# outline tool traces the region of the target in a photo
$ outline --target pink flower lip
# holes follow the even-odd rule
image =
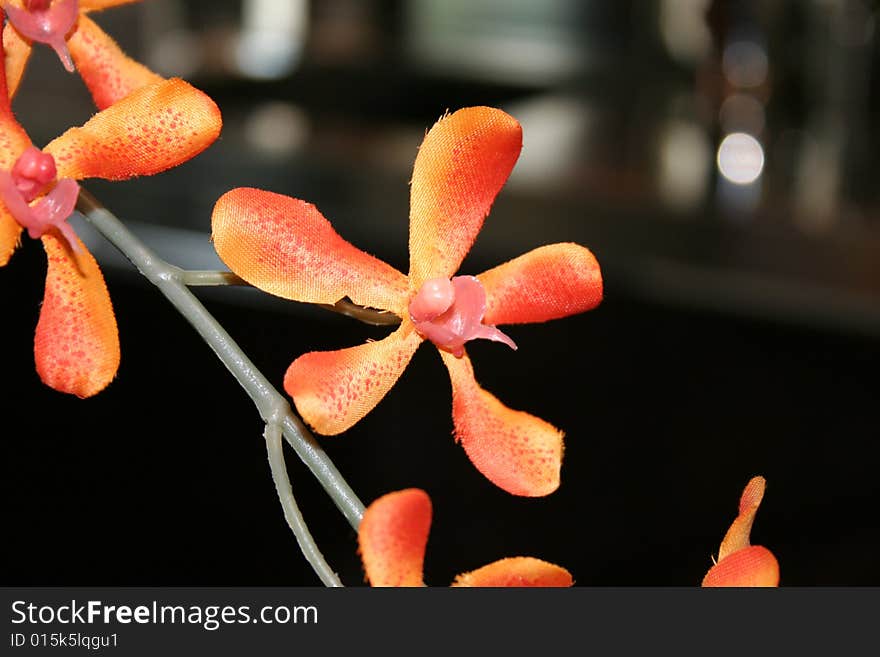
[[[456,276],[451,279],[435,278],[426,280],[410,302],[409,313],[417,332],[440,348],[460,358],[464,355],[464,343],[476,339],[486,339],[503,343],[516,350],[516,343],[494,326],[482,324],[482,320],[486,310],[486,293],[480,281],[475,276]]]
[[[5,7],[9,21],[20,34],[30,40],[46,44],[54,49],[68,72],[74,72],[74,65],[66,43],[66,38],[73,28],[79,15],[79,0],[57,0],[53,2],[46,0],[29,0],[23,9],[10,4]]]
[[[30,237],[36,240],[54,228],[58,230],[74,252],[79,250],[78,241],[73,230],[67,220],[74,210],[79,192],[79,186],[74,180],[67,178],[60,180],[43,196],[31,204],[36,199],[56,180],[57,171],[53,156],[30,146],[19,156],[10,172],[0,172],[0,199],[13,217],[22,227],[26,228]]]

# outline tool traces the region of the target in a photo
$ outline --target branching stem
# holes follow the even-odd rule
[[[294,534],[303,554],[326,587],[339,587],[343,586],[337,575],[326,562],[309,531],[293,495],[284,458],[282,440],[282,428],[277,421],[269,421],[266,425],[264,435],[270,467],[278,496],[287,522]]]
[[[222,361],[254,402],[264,422],[279,425],[286,440],[318,480],[352,527],[356,530],[363,514],[364,506],[320,446],[301,421],[293,412],[288,402],[267,380],[224,329],[187,287],[185,271],[162,260],[135,236],[110,212],[85,189],[81,189],[77,207],[89,223],[119,250],[170,302],[187,320]],[[193,278],[211,278],[203,272],[198,273]],[[282,496],[282,505],[287,504]]]

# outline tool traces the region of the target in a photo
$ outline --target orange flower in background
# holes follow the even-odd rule
[[[477,276],[453,276],[475,239],[492,204],[518,158],[522,143],[521,127],[515,119],[496,108],[471,107],[445,116],[428,132],[416,158],[411,185],[410,240],[410,272],[408,276],[343,240],[314,206],[294,198],[250,188],[233,189],[218,200],[213,213],[213,244],[224,263],[247,282],[274,295],[302,302],[332,304],[346,297],[359,305],[390,311],[401,317],[401,326],[385,339],[337,351],[308,353],[296,359],[285,374],[284,386],[302,417],[320,434],[335,435],[347,430],[375,407],[399,378],[418,346],[427,339],[437,346],[451,378],[455,435],[478,470],[502,489],[520,496],[543,496],[558,489],[563,445],[562,432],[538,417],[508,408],[477,384],[464,344],[480,337],[516,347],[495,325],[546,321],[593,309],[602,300],[602,279],[598,263],[588,249],[570,242],[541,247]]]
[[[423,579],[424,558],[432,515],[431,500],[421,489],[407,489],[384,495],[367,508],[358,529],[359,549],[368,583],[376,587],[416,587],[425,586]],[[499,560],[476,570],[456,576],[452,586],[467,587],[567,587],[573,584],[570,572],[558,566],[532,557],[514,557]]]
[[[79,187],[76,180],[93,177],[116,180],[157,173],[182,163],[200,153],[217,138],[222,124],[218,108],[211,99],[182,80],[174,79],[144,87],[117,104],[96,114],[81,127],[71,129],[38,151],[12,113],[3,73],[0,69],[0,267],[5,265],[20,241],[21,231],[26,228],[30,237],[41,239],[47,254],[48,268],[45,292],[35,336],[35,358],[38,374],[49,387],[84,398],[100,392],[115,376],[120,358],[116,323],[107,289],[98,264],[66,222],[76,203]]]
[[[720,546],[717,563],[707,572],[701,585],[705,587],[776,587],[779,583],[779,568],[777,560],[767,548],[750,544],[750,534],[756,513],[762,500],[765,488],[765,479],[759,476],[751,479],[744,490],[740,500],[739,513],[727,532]]]
[[[164,79],[125,55],[116,43],[86,15],[91,12],[130,3],[136,0],[1,0],[9,19],[3,30],[3,45],[7,55],[5,65],[9,96],[15,94],[30,55],[33,42],[45,43],[54,49],[68,72],[78,70],[99,109],[105,108],[139,88]]]

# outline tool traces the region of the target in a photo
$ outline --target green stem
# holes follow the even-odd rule
[[[247,286],[249,283],[235,274],[227,271],[203,270],[179,270],[179,278],[182,283],[188,287],[207,286]]]
[[[326,587],[339,587],[343,586],[337,575],[326,562],[309,531],[302,515],[294,498],[285,463],[281,438],[282,434],[281,426],[275,421],[271,421],[266,424],[264,435],[266,441],[268,458],[277,493],[288,524],[295,536],[303,554]]]
[[[384,311],[376,310],[357,305],[349,301],[343,299],[333,304],[314,304],[320,307],[358,320],[365,323],[377,326],[388,326],[399,325],[402,319],[390,311]]]
[[[109,241],[152,283],[191,324],[229,370],[254,402],[264,422],[278,422],[287,441],[318,480],[352,527],[357,530],[365,507],[301,421],[293,412],[288,402],[269,382],[216,320],[186,286],[180,269],[162,260],[127,229],[121,222],[87,191],[81,188],[77,208],[94,227]]]
[[[347,300],[343,299],[333,304],[312,304],[324,309],[351,317],[365,323],[377,326],[387,326],[400,324],[401,320],[397,315],[388,311],[377,310],[357,305]],[[248,282],[232,272],[226,271],[204,270],[186,270],[175,268],[177,276],[182,283],[188,287],[207,286],[248,286]]]

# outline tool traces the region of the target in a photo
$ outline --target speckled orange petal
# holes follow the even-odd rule
[[[487,308],[482,322],[491,325],[518,323],[542,322],[563,317],[593,309],[601,302],[603,294],[602,275],[597,261],[588,249],[574,243],[563,243],[540,247],[477,276],[484,287],[487,297]]]
[[[0,170],[10,172],[21,154],[32,144],[27,135],[15,119],[11,112],[0,106]]]
[[[563,433],[545,421],[527,413],[508,408],[476,383],[471,363],[467,355],[459,358],[440,350],[441,356],[449,371],[452,386],[453,418],[456,437],[477,469],[496,485],[511,494],[534,497],[548,495],[559,487],[563,447]]]
[[[0,266],[5,266],[8,262],[12,254],[20,242],[22,228],[9,213],[0,201]]]
[[[11,109],[10,96],[6,87],[6,71],[0,67],[0,170],[10,171],[19,157],[31,144],[29,137],[14,116]],[[4,204],[0,201],[0,266],[5,266],[8,262],[11,255],[19,243],[22,229],[15,219],[10,215]],[[6,48],[8,23],[3,33],[4,49]],[[0,9],[0,22],[4,14]],[[10,63],[7,57],[7,69]]]
[[[428,495],[420,489],[407,489],[384,495],[372,503],[365,511],[358,529],[359,550],[363,563],[367,581],[374,587],[424,587],[423,576],[424,557],[432,518],[432,507]]]
[[[307,353],[295,360],[287,370],[284,380],[284,388],[292,398],[300,415],[318,433],[325,435],[336,435],[348,429],[370,412],[388,392],[403,372],[422,339],[407,320],[396,331],[384,339],[337,351]]]
[[[219,256],[230,269],[256,287],[275,295],[302,302],[332,304],[347,296],[356,304],[393,311],[404,316],[408,289],[406,277],[388,264],[362,251],[340,237],[315,206],[299,199],[251,188],[238,188],[224,194],[216,203],[212,218],[212,239]]]
[[[499,560],[476,570],[458,575],[452,586],[461,587],[568,587],[574,583],[571,574],[565,569],[554,564],[530,557],[513,557]]]
[[[137,2],[140,0],[79,0],[79,6],[81,12],[99,11],[108,8]]]
[[[496,196],[506,181],[519,155],[522,144],[522,131],[518,122],[503,111],[487,107],[469,107],[443,117],[428,132],[416,157],[411,185],[410,231],[409,237],[411,290],[418,290],[426,279],[437,277],[449,278],[455,273],[477,236]]]
[[[115,180],[127,179],[134,176],[155,174],[187,161],[207,148],[218,137],[222,124],[219,108],[207,95],[180,79],[175,78],[143,87],[94,116],[81,127],[70,129],[42,149],[55,157],[58,178],[70,177],[77,180],[94,177]]]
[[[722,559],[708,571],[702,582],[703,587],[778,587],[780,578],[778,562],[772,553],[766,548],[762,546],[750,546],[734,552]]]
[[[97,107],[102,110],[123,98],[136,89],[162,81],[163,78],[138,62],[126,56],[113,39],[88,17],[80,15],[77,27],[66,41],[78,72],[89,90]]]
[[[718,556],[719,562],[729,555],[750,545],[750,532],[759,506],[762,500],[766,483],[764,477],[756,476],[749,481],[741,496],[738,515],[729,528],[721,544]]]
[[[22,77],[31,53],[31,44],[18,33],[10,22],[3,27],[2,39],[5,56],[5,72],[8,89],[7,93],[8,97],[14,96]]]
[[[35,355],[37,371],[44,383],[56,390],[83,398],[93,396],[105,388],[115,376],[120,362],[120,352],[116,322],[107,288],[97,263],[80,241],[80,252],[74,255],[70,252],[65,241],[47,233],[42,239],[48,260],[48,270],[45,293],[35,336]]]
[[[12,112],[10,99],[6,87],[6,77],[4,71],[0,68],[0,170],[10,171],[19,157],[31,144],[29,137]]]

